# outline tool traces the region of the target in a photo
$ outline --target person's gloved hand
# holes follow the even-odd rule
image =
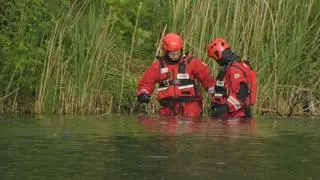
[[[148,103],[150,100],[150,96],[147,94],[143,93],[138,96],[138,101],[141,103]]]
[[[225,114],[229,111],[229,108],[227,104],[219,104],[213,103],[212,106],[212,117],[218,118]]]

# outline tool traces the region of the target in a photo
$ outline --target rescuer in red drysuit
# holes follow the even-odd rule
[[[214,59],[219,64],[221,68],[219,73],[216,78],[215,92],[213,97],[212,112],[212,116],[216,118],[252,118],[251,107],[256,101],[257,86],[256,79],[257,81],[256,71],[253,70],[248,61],[240,60],[237,54],[231,50],[229,43],[225,39],[221,38],[217,38],[210,43],[208,47],[208,56]]]
[[[158,58],[154,62],[145,72],[142,78],[139,80],[138,85],[137,95],[139,103],[148,103],[157,83],[159,85],[157,89],[158,98],[157,98],[161,106],[162,106],[159,111],[160,115],[164,116],[171,115],[180,115],[190,117],[199,117],[202,113],[202,97],[201,90],[198,85],[198,81],[209,93],[213,94],[215,82],[212,77],[206,64],[202,62],[199,58],[189,54],[183,55],[183,40],[178,34],[170,33],[164,36],[162,44],[163,56]]]

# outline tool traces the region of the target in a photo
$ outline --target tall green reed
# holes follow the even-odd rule
[[[113,48],[114,40],[112,36],[113,26],[110,11],[104,11],[106,7],[103,3],[100,11],[96,12],[96,7],[90,4],[88,0],[81,3],[74,3],[67,14],[57,22],[55,29],[48,46],[48,55],[45,61],[40,83],[38,89],[35,111],[38,113],[50,113],[71,114],[76,113],[87,114],[92,114],[110,111],[112,99],[111,93],[104,88],[106,86],[105,77],[107,77],[110,54]],[[82,16],[87,9],[89,11],[87,17]]]

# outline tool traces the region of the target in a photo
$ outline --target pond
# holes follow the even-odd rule
[[[236,120],[220,121],[207,118],[195,120],[180,118],[163,118],[155,116],[109,116],[100,118],[87,116],[83,117],[44,117],[38,118],[24,116],[12,119],[6,118],[0,121],[0,179],[313,179],[320,180],[320,118],[283,118],[263,117],[250,121],[240,121]]]

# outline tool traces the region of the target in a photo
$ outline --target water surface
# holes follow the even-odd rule
[[[251,122],[234,120],[226,121],[217,121],[206,118],[199,120],[194,120],[179,118],[162,118],[154,116],[111,116],[103,118],[87,117],[44,117],[37,119],[32,117],[8,118],[0,121],[0,179],[7,179],[313,179],[320,180],[320,119],[314,118],[310,119],[294,118],[283,119],[279,118],[260,118]]]

